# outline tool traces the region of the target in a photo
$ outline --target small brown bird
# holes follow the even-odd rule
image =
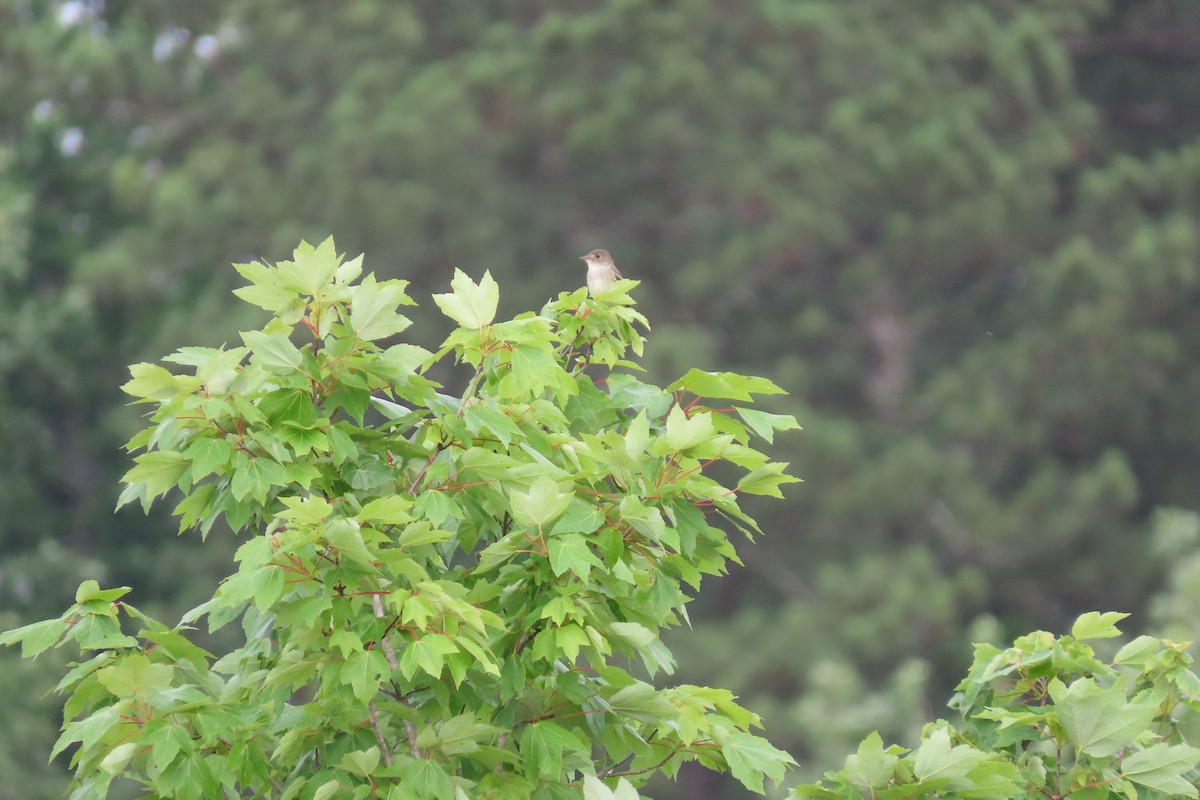
[[[594,249],[580,259],[588,265],[587,286],[590,294],[594,295],[610,288],[616,280],[622,279],[622,275],[616,267],[609,252],[603,249]]]

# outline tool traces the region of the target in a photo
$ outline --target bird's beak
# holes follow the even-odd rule
[[[586,261],[588,260],[586,255],[582,257],[579,257],[579,260],[587,262]]]

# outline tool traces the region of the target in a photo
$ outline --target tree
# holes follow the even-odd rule
[[[291,261],[237,265],[250,284],[235,293],[274,316],[233,348],[186,347],[165,359],[183,371],[137,363],[124,390],[152,408],[151,423],[128,444],[141,452],[126,475],[122,502],[151,503],[178,488],[180,529],[207,535],[219,518],[249,536],[237,551],[238,570],[172,628],[121,600],[130,590],[83,581],[65,614],[0,636],[30,657],[73,641],[86,655],[57,685],[68,696],[56,754],[74,746],[75,798],[103,798],[117,775],[135,780],[156,796],[197,798],[244,792],[276,798],[637,797],[637,787],[659,771],[672,776],[686,760],[729,773],[755,792],[782,776],[792,758],[749,730],[759,722],[726,691],[687,684],[659,690],[634,674],[638,662],[651,677],[675,665],[658,632],[687,618],[685,591],[737,558],[724,526],[751,536],[758,528],[739,506],[740,495],[780,496],[779,486],[796,480],[750,444],[796,426],[793,419],[752,409],[752,395],[781,392],[770,380],[693,370],[664,390],[636,379],[625,356],[643,351],[628,280],[592,300],[582,289],[508,321],[497,322],[498,286],[487,273],[477,284],[460,271],[436,303],[458,326],[436,354],[411,343],[380,344],[410,326],[396,308],[412,304],[403,281],[362,277],[361,258],[343,262],[330,239],[318,247],[301,244]],[[245,643],[216,659],[187,633],[202,619],[212,631],[240,620]],[[451,359],[472,369],[460,397],[444,394],[428,374]]]

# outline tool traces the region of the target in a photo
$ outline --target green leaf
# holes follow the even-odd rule
[[[303,357],[298,349],[283,332],[269,333],[258,331],[240,333],[245,342],[254,352],[263,366],[284,372],[289,372],[299,369],[303,361]]]
[[[533,482],[528,493],[510,489],[509,494],[513,516],[519,523],[540,529],[561,515],[571,503],[572,495],[561,490],[556,482],[546,474],[537,477]]]
[[[129,366],[132,379],[121,386],[121,390],[132,396],[142,398],[160,400],[168,399],[185,386],[184,381],[160,365],[145,363],[140,363]]]
[[[458,648],[451,639],[442,634],[430,633],[407,644],[399,663],[399,669],[406,679],[411,679],[418,669],[436,679],[440,677],[445,657],[458,652]]]
[[[477,285],[462,271],[456,268],[454,277],[451,282],[453,293],[433,295],[434,300],[444,314],[465,328],[480,328],[490,324],[494,320],[497,310],[499,293],[498,286],[488,271]]]
[[[357,700],[364,704],[370,701],[377,693],[382,679],[390,673],[390,668],[383,654],[376,649],[366,650],[361,649],[351,653],[346,659],[340,674],[343,682],[349,684]]]
[[[787,753],[774,747],[764,739],[747,733],[734,732],[721,745],[721,750],[729,766],[731,774],[750,790],[760,794],[763,794],[764,776],[777,783],[782,780],[787,766],[796,764],[794,759]]]
[[[116,619],[96,613],[86,615],[67,631],[67,638],[75,640],[82,649],[104,649],[129,648],[137,646],[137,640],[122,633]]]
[[[437,762],[430,759],[414,759],[403,765],[398,772],[402,785],[410,787],[421,787],[421,794],[397,795],[407,800],[412,797],[419,797],[423,800],[437,800],[457,798],[454,787],[449,775]]]
[[[264,502],[273,486],[282,486],[288,483],[287,469],[281,464],[268,456],[259,456],[251,458],[235,458],[235,468],[231,482],[231,492],[234,499],[240,502],[249,496],[259,502]]]
[[[347,518],[341,518],[331,521],[327,526],[325,532],[325,538],[329,545],[334,548],[342,555],[361,566],[372,567],[375,560],[371,552],[366,546],[360,526],[356,520]]]
[[[417,744],[421,749],[435,748],[444,756],[478,752],[480,748],[480,740],[489,739],[505,731],[505,729],[479,722],[473,713],[468,712],[451,717],[441,724],[424,729],[418,737]]]
[[[715,434],[710,413],[703,412],[694,414],[689,418],[681,406],[675,405],[668,414],[665,435],[651,448],[654,455],[663,455],[674,452],[681,452],[706,442]]]
[[[561,776],[564,750],[578,752],[590,757],[590,748],[574,733],[553,722],[541,721],[527,726],[521,737],[519,747],[522,757],[533,766],[536,775],[557,779]]]
[[[406,343],[400,343],[389,347],[378,357],[374,370],[379,373],[386,375],[394,382],[412,375],[434,355],[428,350],[419,346]]]
[[[645,682],[637,681],[622,688],[607,700],[614,711],[639,721],[657,725],[674,718],[678,715],[678,709],[661,692]]]
[[[181,453],[168,450],[156,450],[136,457],[135,461],[136,465],[123,476],[122,481],[130,485],[143,484],[148,498],[152,499],[161,495],[176,486],[188,468],[190,461]]]
[[[452,532],[434,527],[425,520],[407,525],[396,539],[397,547],[414,547],[444,541],[455,536]]]
[[[107,604],[117,600],[131,591],[130,587],[118,587],[101,590],[97,581],[89,579],[82,582],[77,589],[75,596],[76,603],[82,604],[96,602]]]
[[[373,341],[399,333],[409,327],[412,321],[395,311],[400,304],[412,304],[405,292],[407,281],[389,280],[378,284],[373,274],[369,274],[353,289],[349,321],[350,327],[362,340]]]
[[[31,658],[56,644],[68,627],[68,623],[60,619],[53,619],[33,623],[4,632],[0,636],[0,646],[6,646],[21,642],[22,651],[22,657]]]
[[[584,581],[589,579],[591,568],[603,569],[603,563],[592,553],[587,541],[582,535],[574,533],[551,537],[548,541],[547,545],[551,567],[555,574],[560,576],[570,570]]]
[[[399,525],[411,522],[413,518],[412,514],[414,502],[410,496],[399,494],[394,494],[369,501],[355,517],[361,523],[372,523],[388,525]]]
[[[145,655],[134,654],[121,659],[117,663],[97,671],[97,677],[101,684],[118,698],[144,698],[162,691],[171,686],[175,670],[169,665],[152,663]]]
[[[744,400],[751,400],[751,394],[782,394],[786,392],[768,379],[741,375],[729,372],[708,372],[697,369],[693,369],[667,387],[670,392],[687,391],[700,397]]]
[[[1200,766],[1200,750],[1186,745],[1170,745],[1161,742],[1125,758],[1121,765],[1121,774],[1131,781],[1161,792],[1170,796],[1196,798],[1198,794],[1196,786],[1185,776]]]
[[[62,733],[52,749],[50,756],[51,760],[72,743],[78,742],[85,751],[92,747],[112,728],[122,723],[121,716],[124,705],[118,704],[105,706],[89,716],[78,721],[67,723]]]
[[[1071,634],[1073,638],[1080,641],[1089,639],[1112,638],[1122,635],[1120,630],[1116,628],[1116,623],[1129,616],[1129,613],[1111,612],[1102,613],[1093,611],[1081,615],[1072,626]]]
[[[222,472],[232,459],[233,449],[231,444],[223,438],[213,437],[205,437],[194,440],[184,451],[183,455],[192,462],[192,479],[196,480],[216,472]]]
[[[1054,702],[1060,722],[1070,742],[1089,755],[1100,757],[1110,756],[1129,746],[1140,733],[1144,731],[1156,714],[1156,709],[1150,704],[1131,704],[1126,701],[1125,690],[1121,682],[1111,687],[1099,687],[1092,678],[1080,678],[1067,687],[1056,677],[1049,683],[1049,693]]]
[[[466,409],[465,418],[470,429],[481,437],[488,434],[494,437],[507,448],[514,439],[521,436],[521,430],[513,420],[500,410],[479,405],[473,405]]]
[[[880,736],[876,730],[866,737],[860,744],[856,753],[847,757],[844,772],[851,784],[868,791],[883,787],[890,781],[899,762],[899,757],[885,750]]]
[[[1136,638],[1125,645],[1118,651],[1113,660],[1113,664],[1122,664],[1140,669],[1145,667],[1149,659],[1162,648],[1162,643],[1160,639],[1147,635],[1143,635]]]
[[[373,776],[380,762],[380,750],[376,745],[366,750],[353,751],[345,754],[339,763],[338,768],[353,774],[366,777]]]
[[[313,800],[327,800],[335,794],[340,789],[340,782],[336,779],[330,779],[318,787],[314,793]]]
[[[636,789],[623,777],[619,778],[615,788],[610,790],[605,783],[595,776],[588,775],[583,778],[583,800],[638,800],[639,795]]]
[[[598,530],[604,523],[605,519],[599,508],[592,504],[574,500],[562,516],[553,526],[551,530],[551,535],[560,535],[566,533],[592,533]]]
[[[785,484],[801,482],[801,479],[785,474],[784,470],[789,466],[788,462],[773,462],[749,473],[738,482],[737,490],[745,493],[782,498],[783,496],[778,487]]]
[[[737,407],[736,410],[742,418],[755,432],[769,443],[774,443],[774,431],[801,429],[794,416],[774,414],[752,409]]]

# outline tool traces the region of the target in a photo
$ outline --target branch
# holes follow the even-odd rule
[[[616,771],[617,764],[609,769],[597,774],[598,778],[629,776],[638,775],[657,770],[663,766],[672,758],[680,752],[683,748],[676,746],[669,754],[660,761],[655,764],[639,770]]]
[[[369,718],[380,752],[381,760],[385,767],[390,767],[392,763],[390,748],[384,738],[377,720],[375,705],[373,701],[368,704],[369,714]]]
[[[383,651],[386,660],[390,668],[394,671],[398,669],[398,663],[393,648],[387,643],[386,638],[381,637],[380,646]],[[372,605],[374,614],[377,619],[383,619],[385,615],[380,594],[372,594]]]

